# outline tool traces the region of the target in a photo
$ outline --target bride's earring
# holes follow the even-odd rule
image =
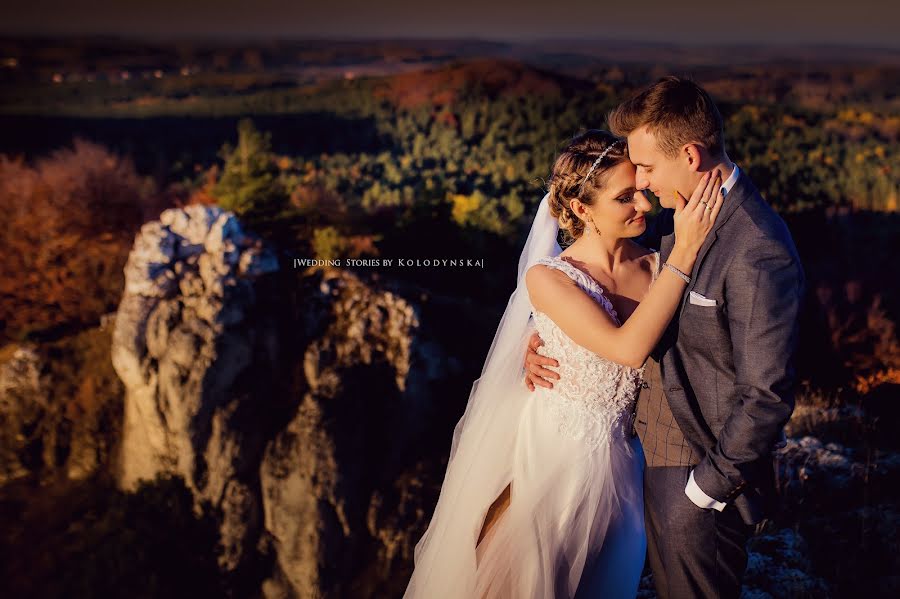
[[[592,219],[588,217],[588,222],[590,223],[599,238],[602,235]]]

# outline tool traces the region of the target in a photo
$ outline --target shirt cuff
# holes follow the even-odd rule
[[[707,495],[697,484],[694,479],[693,469],[690,474],[688,482],[685,489],[685,493],[692,502],[699,507],[706,509],[711,508],[721,512],[726,507],[726,503],[718,501]]]

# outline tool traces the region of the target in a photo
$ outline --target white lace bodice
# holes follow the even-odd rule
[[[621,365],[600,356],[577,344],[568,336],[543,312],[532,310],[536,329],[544,343],[536,353],[556,359],[559,363],[557,370],[561,379],[553,381],[553,389],[536,387],[554,406],[553,411],[558,419],[560,432],[578,439],[583,438],[593,445],[623,435],[639,391],[643,370]],[[560,257],[544,257],[535,262],[563,271],[608,312],[617,326],[621,326],[618,315],[600,284],[587,274]],[[656,265],[652,278],[654,282],[659,273],[659,252],[655,255]]]

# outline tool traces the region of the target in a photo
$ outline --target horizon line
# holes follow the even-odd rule
[[[682,41],[671,39],[644,39],[631,37],[581,36],[526,36],[515,38],[491,37],[477,35],[441,36],[404,35],[378,36],[347,34],[333,35],[292,35],[288,34],[260,35],[181,33],[175,34],[87,32],[80,33],[70,32],[61,33],[45,32],[13,32],[0,30],[0,39],[39,40],[50,40],[107,39],[130,42],[182,42],[277,43],[320,42],[324,43],[365,42],[398,42],[417,43],[470,42],[517,46],[540,43],[596,43],[607,42],[659,48],[677,46],[697,49],[726,47],[763,49],[769,47],[780,49],[851,49],[894,52],[900,54],[900,41],[894,46],[869,42],[833,41],[743,40],[717,41]]]

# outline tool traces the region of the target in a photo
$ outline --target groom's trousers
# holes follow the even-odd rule
[[[635,419],[635,431],[640,436],[646,460],[644,475],[644,501],[648,556],[658,597],[664,599],[721,598],[739,597],[747,558],[745,545],[754,527],[745,524],[732,503],[722,511],[699,508],[684,493],[691,470],[701,459],[685,440],[669,408],[660,379],[658,363],[651,358],[647,364],[646,380],[638,400]]]
[[[659,466],[645,468],[644,485],[645,526],[647,532],[648,556],[658,597],[662,599],[717,598],[738,598],[741,592],[742,578],[747,562],[746,543],[754,527],[745,524],[736,508],[730,504],[722,512],[697,507],[684,493],[691,467]]]

